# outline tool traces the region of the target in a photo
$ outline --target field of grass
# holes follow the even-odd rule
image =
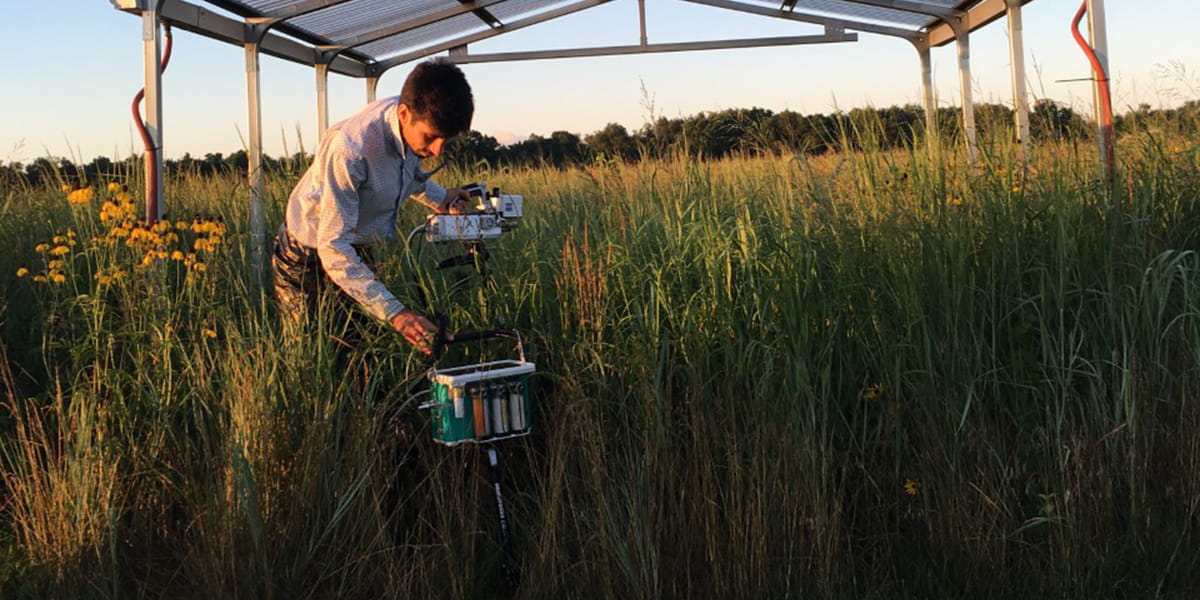
[[[444,183],[475,178],[525,196],[526,218],[520,229],[493,244],[487,286],[428,272],[433,306],[419,305],[398,242],[381,251],[381,274],[415,309],[445,311],[460,328],[508,325],[521,330],[536,364],[537,432],[506,445],[506,491],[528,598],[730,598],[1195,597],[1200,588],[1200,377],[1200,158],[1197,147],[1164,134],[1121,139],[1121,170],[1111,189],[1097,181],[1093,145],[1063,143],[1038,147],[1024,168],[1010,145],[996,143],[974,169],[953,148],[703,161],[688,160],[442,175]],[[257,282],[247,242],[244,180],[231,176],[169,180],[167,202],[183,221],[143,243],[96,217],[105,201],[121,204],[119,185],[71,203],[59,189],[6,190],[0,210],[2,319],[0,441],[0,595],[5,598],[184,597],[225,598],[473,598],[501,596],[499,535],[485,470],[475,447],[445,448],[400,434],[388,423],[424,367],[398,336],[379,328],[347,360],[325,333],[284,331],[272,299]],[[268,223],[277,224],[294,177],[270,173]]]

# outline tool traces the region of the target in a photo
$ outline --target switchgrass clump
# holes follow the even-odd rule
[[[441,174],[441,180],[480,179],[526,197],[522,227],[492,245],[487,278],[430,269],[449,249],[419,247],[416,293],[399,241],[379,249],[381,275],[414,309],[447,314],[455,328],[517,327],[537,368],[535,434],[504,445],[506,498],[525,578],[519,597],[741,597],[1190,596],[1199,588],[1196,534],[1200,473],[1200,357],[1199,156],[1179,140],[1140,134],[1121,139],[1121,169],[1112,185],[1100,180],[1088,148],[1051,142],[1033,149],[1027,163],[1003,140],[985,140],[980,165],[967,165],[953,144],[884,151],[867,144],[847,153],[598,163],[572,170],[520,169]],[[147,251],[86,241],[109,238],[93,209],[120,188],[69,201],[61,190],[31,190],[0,225],[15,252],[1,260],[5,407],[0,422],[2,505],[0,587],[7,596],[491,597],[500,595],[501,550],[490,489],[477,448],[433,445],[409,396],[424,366],[398,336],[372,325],[353,333],[321,312],[298,325],[278,314],[248,235],[243,183],[230,175],[170,181],[168,203],[185,223],[169,231],[192,245],[214,237],[191,227],[223,223],[204,270]],[[278,223],[294,174],[268,174],[268,223]],[[69,249],[60,260],[35,248],[58,234]],[[406,208],[401,220],[417,224],[420,213]]]

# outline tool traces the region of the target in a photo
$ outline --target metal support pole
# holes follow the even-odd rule
[[[265,233],[265,223],[263,207],[262,150],[262,126],[259,51],[259,44],[255,42],[246,42],[245,49],[249,135],[249,148],[248,183],[250,194],[251,257],[255,276],[260,286],[263,282],[262,275]]]
[[[1106,125],[1106,119],[1104,115],[1100,78],[1109,79],[1109,59],[1107,45],[1106,18],[1104,0],[1087,0],[1087,10],[1089,41],[1095,55],[1103,70],[1093,78],[1093,92],[1094,112],[1098,130],[1097,138],[1099,147],[1100,165],[1109,165],[1113,162],[1108,155],[1109,151],[1107,141],[1112,139],[1111,125]],[[1106,177],[1111,177],[1111,173],[1105,173]]]
[[[648,43],[648,40],[646,24],[645,0],[638,0],[639,19],[640,31],[640,45],[645,47]]]
[[[367,103],[374,103],[377,99],[377,89],[379,80],[378,76],[366,77],[366,95]]]
[[[931,53],[928,44],[916,46],[920,60],[922,81],[922,94],[925,117],[926,133],[925,131],[927,145],[932,148],[936,142],[938,133],[936,109],[934,96]]]
[[[972,84],[970,66],[969,31],[965,22],[952,20],[952,26],[955,30],[960,82],[960,95],[962,103],[963,130],[966,139],[969,165],[973,166],[977,164],[977,158],[978,154],[972,92]]]
[[[323,137],[329,126],[328,99],[328,63],[318,63],[315,65],[316,79],[317,109],[318,133],[318,141]]]
[[[145,124],[152,143],[152,150],[148,150],[144,158],[145,168],[145,198],[146,206],[145,217],[148,222],[157,222],[164,212],[163,199],[162,115],[161,72],[160,58],[162,42],[159,26],[159,2],[147,2],[147,7],[142,11],[143,29],[142,33],[143,41]]]
[[[1007,20],[1009,32],[1010,67],[1012,80],[1017,140],[1021,154],[1022,161],[1027,160],[1030,131],[1030,122],[1028,98],[1026,88],[1026,74],[1023,41],[1023,32],[1021,6],[1020,0],[1006,0]]]

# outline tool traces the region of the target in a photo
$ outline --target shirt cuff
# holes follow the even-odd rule
[[[402,303],[397,300],[393,300],[387,304],[384,309],[385,321],[390,325],[393,320],[399,313],[403,312],[406,308]]]

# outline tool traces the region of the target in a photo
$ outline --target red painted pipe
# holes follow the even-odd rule
[[[159,194],[158,185],[158,154],[159,150],[154,144],[140,112],[140,105],[145,93],[144,86],[134,97],[131,108],[134,121],[142,139],[151,169],[147,173],[147,213],[146,217],[147,223],[152,225],[157,221],[159,212],[158,199]],[[164,22],[164,30],[165,42],[160,67],[160,73],[166,70],[171,55],[172,43],[171,27],[169,22]]]
[[[1101,113],[1100,118],[1100,142],[1104,150],[1104,170],[1105,176],[1111,183],[1115,170],[1115,160],[1113,130],[1113,113],[1108,75],[1089,43],[1085,41],[1079,30],[1079,25],[1087,9],[1087,1],[1085,0],[1081,5],[1073,20],[1071,28],[1073,36],[1077,43],[1083,50],[1090,62],[1100,89],[1099,97]]]

